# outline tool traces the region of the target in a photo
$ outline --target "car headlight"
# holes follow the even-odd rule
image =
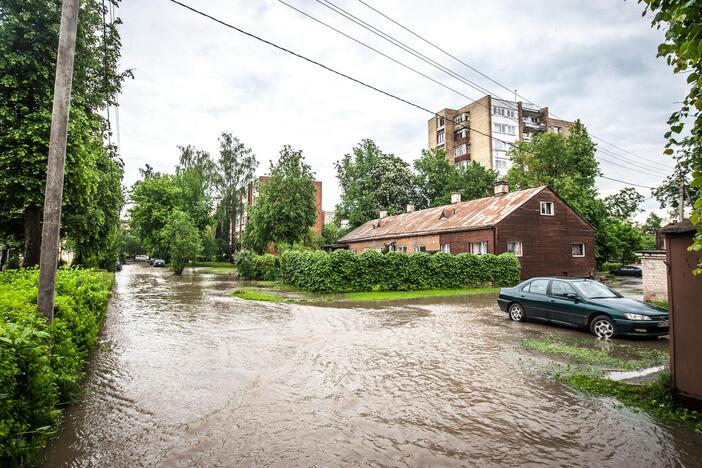
[[[638,320],[636,321],[645,320],[651,320],[651,317],[646,315],[639,314],[633,313],[624,313],[625,317],[630,320]]]

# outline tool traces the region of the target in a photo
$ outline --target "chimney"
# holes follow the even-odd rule
[[[382,219],[388,216],[388,212],[385,210],[381,211],[380,211],[379,215],[379,219]]]
[[[408,204],[406,208],[406,212],[409,213],[414,212],[415,210],[415,205],[413,204]]]
[[[458,192],[453,192],[451,195],[451,204],[456,204],[461,202],[461,194]]]
[[[506,194],[509,193],[509,189],[508,182],[503,180],[502,180],[495,182],[494,187],[495,196],[501,196]]]

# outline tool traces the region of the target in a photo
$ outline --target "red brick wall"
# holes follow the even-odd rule
[[[545,189],[508,216],[496,226],[496,245],[493,253],[499,254],[507,251],[507,241],[521,241],[523,245],[523,255],[520,259],[523,279],[538,276],[593,276],[595,271],[594,240],[594,230],[549,189]],[[554,203],[554,216],[544,216],[540,214],[540,201],[550,201]],[[571,251],[571,243],[585,243],[585,257],[573,257]]]

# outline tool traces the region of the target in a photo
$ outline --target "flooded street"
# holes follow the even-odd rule
[[[425,466],[559,465],[576,466],[699,466],[702,461],[702,435],[658,422],[647,415],[623,408],[615,400],[587,397],[566,388],[545,371],[546,359],[523,349],[520,340],[555,332],[592,346],[594,339],[586,333],[528,323],[512,323],[499,313],[493,297],[433,299],[434,304],[319,306],[298,304],[251,302],[227,296],[237,285],[225,275],[198,274],[175,277],[167,270],[127,264],[119,274],[103,334],[103,344],[92,359],[83,400],[66,411],[63,431],[47,453],[47,466],[336,466],[340,465]],[[633,345],[665,348],[666,342],[646,341]]]

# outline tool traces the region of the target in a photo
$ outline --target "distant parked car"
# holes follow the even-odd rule
[[[165,261],[162,259],[154,259],[153,262],[153,266],[156,267],[165,267],[166,265]]]
[[[122,265],[120,261],[119,260],[115,262],[115,267],[114,265],[115,271],[122,271]]]
[[[153,258],[149,258],[148,260],[148,264],[151,265],[153,265],[155,259]]]
[[[149,260],[149,256],[145,255],[136,255],[135,257],[135,261],[140,262],[144,261],[148,261]]]
[[[611,270],[611,273],[618,276],[635,276],[642,277],[642,270],[640,267],[628,265],[627,265]]]
[[[501,288],[498,303],[502,311],[507,313],[513,321],[537,320],[587,329],[598,337],[607,339],[617,336],[644,336],[653,337],[667,335],[669,331],[669,313],[664,309],[625,297],[599,282],[587,279],[561,278],[532,278],[512,288]]]

